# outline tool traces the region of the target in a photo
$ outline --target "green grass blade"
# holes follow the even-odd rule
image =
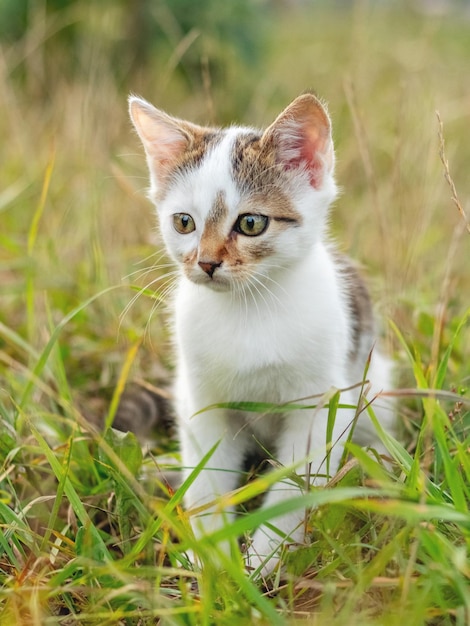
[[[141,344],[141,340],[140,339],[134,343],[128,351],[117,382],[110,404],[108,412],[105,419],[105,430],[111,428],[117,411],[122,394],[129,377],[130,370],[135,359],[139,348]]]
[[[241,536],[245,533],[264,524],[272,522],[274,528],[276,518],[300,509],[309,509],[319,507],[327,504],[342,503],[355,506],[356,501],[377,497],[384,496],[384,490],[377,490],[360,487],[345,487],[334,489],[326,489],[318,488],[307,494],[297,495],[269,507],[263,507],[235,520],[230,522],[230,532],[235,536]],[[227,530],[222,528],[200,539],[200,542],[218,543],[227,539]],[[395,493],[391,490],[391,494]]]
[[[414,375],[417,385],[419,389],[427,389],[429,385],[428,384],[425,376],[422,370],[419,352],[415,351],[414,356],[409,348],[402,334],[394,322],[390,320],[389,322],[391,327],[399,341],[410,362],[412,366]]]
[[[89,532],[97,548],[96,555],[96,560],[113,560],[107,548],[98,531],[93,524],[79,496],[75,490],[67,474],[68,466],[62,466],[42,435],[28,419],[30,430],[37,441],[48,462],[52,469],[75,513],[82,526]]]
[[[34,284],[35,266],[32,256],[37,237],[40,221],[45,207],[55,161],[55,153],[53,152],[49,160],[44,177],[39,203],[36,207],[28,234],[27,247],[27,254],[30,261],[26,278],[26,303],[27,317],[28,337],[31,343],[34,335],[35,319]]]
[[[182,536],[187,535],[187,529],[181,521],[172,514],[175,508],[180,505],[187,490],[196,479],[207,463],[212,456],[218,445],[217,442],[208,452],[188,477],[173,495],[167,504],[159,508],[156,518],[145,528],[126,558],[127,562],[132,562],[154,536],[158,533],[161,528],[163,523],[169,524],[172,529]]]
[[[39,357],[37,362],[32,371],[32,375],[27,382],[23,391],[19,404],[19,408],[24,408],[29,399],[34,388],[35,379],[39,378],[45,367],[52,351],[62,331],[71,320],[78,314],[96,300],[106,294],[116,289],[116,286],[111,286],[94,295],[75,308],[61,320],[54,330],[51,336]]]
[[[12,543],[19,554],[25,557],[25,551],[21,544],[27,545],[29,549],[34,549],[33,533],[25,522],[8,506],[0,500],[0,519],[2,523],[0,527],[0,547],[8,557],[10,561],[17,570],[21,567],[19,561],[11,545]],[[16,533],[20,530],[20,536]]]
[[[458,457],[453,458],[449,445],[451,443],[450,436],[452,433],[448,417],[439,405],[435,405],[435,417],[433,421],[433,434],[437,449],[443,464],[444,474],[448,488],[452,496],[452,500],[455,507],[458,511],[464,512],[468,511],[468,503],[462,482],[462,477]]]
[[[466,532],[470,531],[470,515],[456,510],[453,505],[426,503],[408,501],[403,499],[390,499],[377,498],[372,495],[370,498],[356,499],[349,504],[361,510],[365,510],[387,516],[393,516],[405,521],[413,526],[423,522],[445,522],[457,524],[466,530]]]
[[[339,391],[335,391],[329,399],[328,408],[327,424],[326,435],[326,474],[328,478],[331,476],[330,471],[330,460],[331,456],[330,452],[334,443],[333,438],[334,426],[335,426],[337,411],[339,407],[340,393]]]
[[[41,547],[41,551],[45,550],[53,530],[56,526],[56,523],[59,511],[62,504],[62,499],[65,491],[65,487],[68,476],[72,452],[73,438],[70,437],[66,445],[66,453],[63,460],[60,476],[56,476],[58,480],[57,488],[54,502],[49,519],[49,523],[42,540]]]
[[[23,352],[29,356],[34,359],[39,359],[39,353],[31,346],[29,342],[23,339],[20,334],[16,332],[4,324],[0,320],[0,333],[6,341],[20,349]]]
[[[455,346],[456,342],[460,335],[463,329],[467,324],[470,318],[470,310],[469,308],[463,316],[454,333],[450,342],[439,364],[432,386],[437,389],[442,389],[444,386],[447,373],[449,360]]]

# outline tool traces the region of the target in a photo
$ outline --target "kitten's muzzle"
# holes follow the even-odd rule
[[[205,273],[211,278],[212,278],[214,273],[216,269],[222,265],[222,262],[200,261],[199,260],[198,264]]]

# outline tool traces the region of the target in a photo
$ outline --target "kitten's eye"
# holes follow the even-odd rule
[[[266,229],[269,221],[267,216],[252,214],[239,215],[234,227],[235,232],[237,232],[247,236],[257,236],[263,233]]]
[[[181,213],[177,213],[173,215],[173,225],[176,231],[181,234],[188,234],[194,231],[196,227],[193,218],[189,214]]]

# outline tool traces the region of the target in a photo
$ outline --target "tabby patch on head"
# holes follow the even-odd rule
[[[276,282],[276,274],[297,261],[323,232],[325,224],[325,209],[336,193],[332,175],[334,161],[330,122],[326,111],[313,95],[307,94],[298,98],[263,132],[236,126],[224,130],[203,127],[171,117],[139,98],[130,97],[130,115],[144,146],[151,175],[151,196],[157,205],[163,237],[170,253],[190,281],[218,290],[241,291]]]

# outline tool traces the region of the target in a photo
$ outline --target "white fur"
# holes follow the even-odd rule
[[[255,401],[282,404],[329,391],[332,387],[344,389],[362,381],[365,362],[351,363],[352,331],[346,295],[329,246],[325,241],[328,207],[336,195],[331,142],[326,142],[322,183],[315,189],[310,183],[308,173],[300,168],[288,174],[286,192],[303,221],[300,226],[282,229],[274,239],[269,230],[263,235],[276,250],[273,254],[237,271],[221,265],[212,281],[196,262],[189,274],[180,276],[174,302],[174,328],[178,370],[174,387],[183,461],[187,476],[215,445],[215,453],[187,491],[185,503],[189,510],[209,503],[210,507],[194,520],[195,533],[207,533],[230,521],[233,511],[218,509],[215,498],[236,488],[244,455],[255,439],[270,448],[280,463],[287,466],[296,464],[301,472],[307,460],[311,463],[311,472],[318,482],[325,470],[327,410],[298,410],[284,414],[263,415],[216,409],[199,412],[206,407],[222,402]],[[230,174],[230,155],[236,136],[249,130],[235,127],[225,131],[224,137],[196,168],[181,175],[167,190],[158,206],[161,229],[170,255],[178,262],[198,247],[205,220],[221,190],[229,210],[224,227],[228,236],[232,224],[243,211],[244,199]],[[249,554],[250,564],[268,574],[278,561],[281,541],[277,532],[261,527],[255,532]],[[338,442],[331,451],[330,470],[335,473],[342,454],[342,445],[355,415],[354,409],[339,409],[332,440]],[[289,542],[303,542],[303,511],[296,511],[272,521]],[[390,387],[390,365],[375,349],[368,375],[374,392]],[[268,491],[264,506],[269,506],[299,493],[297,484],[284,482]],[[179,212],[190,213],[196,224],[195,232],[182,236],[173,229],[172,215]],[[376,443],[374,433],[365,420],[357,430],[363,444]],[[345,391],[341,397],[341,403],[356,405],[358,391]],[[391,412],[386,407],[379,418],[390,428],[393,420]],[[153,193],[158,186],[158,173],[152,172]],[[373,337],[361,352],[365,354],[373,348]],[[151,149],[143,139],[151,167]]]

